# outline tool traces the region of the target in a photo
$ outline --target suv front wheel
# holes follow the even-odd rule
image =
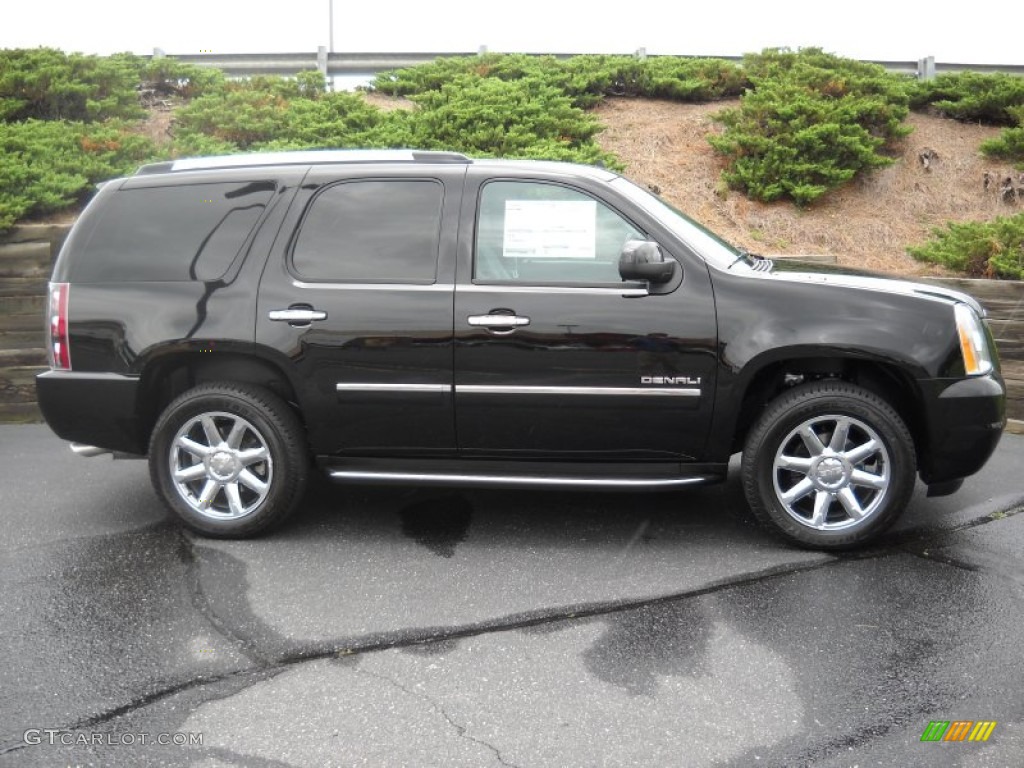
[[[302,425],[292,411],[281,399],[260,387],[230,383],[198,385],[171,402],[159,417],[151,437],[149,452],[150,473],[155,488],[167,505],[190,529],[206,536],[236,538],[256,535],[282,522],[302,499],[308,468]]]
[[[797,544],[823,549],[841,549],[860,545],[878,536],[893,523],[908,502],[915,484],[916,464],[913,441],[903,420],[887,402],[865,389],[840,381],[823,381],[794,387],[770,403],[749,434],[743,454],[743,481],[746,497],[756,518]]]

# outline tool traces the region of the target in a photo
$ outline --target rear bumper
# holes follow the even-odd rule
[[[140,454],[146,452],[146,439],[141,426],[138,407],[139,377],[105,373],[83,373],[70,371],[48,371],[36,376],[37,399],[45,421],[58,436],[70,441],[127,453]]]
[[[926,436],[919,459],[919,469],[922,480],[929,485],[947,482],[972,475],[983,467],[997,447],[1006,423],[1005,402],[1005,387],[1000,375],[992,374],[954,381],[938,380],[927,382]]]

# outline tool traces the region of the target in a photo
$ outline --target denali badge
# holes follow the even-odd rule
[[[701,377],[677,376],[641,376],[641,384],[648,385],[674,385],[697,386],[701,384]]]

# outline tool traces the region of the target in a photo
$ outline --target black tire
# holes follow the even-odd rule
[[[303,497],[309,464],[303,427],[294,412],[278,396],[253,385],[230,383],[208,383],[193,388],[172,401],[159,417],[151,436],[149,448],[150,475],[157,493],[188,528],[204,536],[220,538],[244,538],[254,536],[282,523],[292,513]]]
[[[906,507],[915,486],[916,460],[913,440],[903,420],[887,402],[873,393],[842,381],[830,380],[796,386],[770,402],[747,436],[742,459],[742,475],[745,494],[754,516],[764,525],[790,541],[809,548],[836,550],[853,548],[870,542],[891,526]]]

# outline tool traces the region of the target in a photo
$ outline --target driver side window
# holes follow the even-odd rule
[[[483,282],[505,282],[535,284],[616,285],[622,282],[618,269],[619,259],[624,244],[630,240],[642,240],[646,237],[616,212],[596,199],[567,187],[539,182],[497,181],[486,184],[482,189],[477,227],[474,272],[474,279]]]

